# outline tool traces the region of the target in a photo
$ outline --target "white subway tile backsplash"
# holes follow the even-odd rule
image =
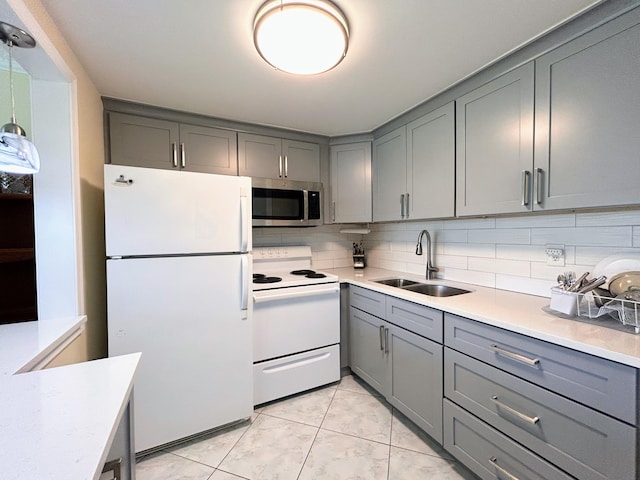
[[[561,228],[535,228],[531,230],[531,244],[545,245],[549,243],[582,246],[611,246],[628,247],[632,246],[632,226],[597,227],[593,226],[591,227]]]
[[[550,288],[556,285],[556,281],[551,281],[529,278],[514,276],[502,275],[498,274],[496,277],[496,281],[495,288],[523,293],[545,297],[550,297]]]
[[[513,275],[526,277],[530,276],[530,262],[517,260],[496,259],[492,259],[473,257],[468,258],[468,269],[477,271],[497,273],[508,275]]]
[[[531,230],[522,228],[516,229],[497,228],[495,229],[489,229],[469,230],[468,235],[468,239],[469,243],[510,244],[527,244],[531,243],[530,240]]]
[[[429,231],[433,240],[434,263],[440,270],[438,278],[545,296],[549,297],[549,288],[555,284],[558,273],[570,270],[580,273],[591,270],[601,260],[607,256],[619,253],[640,254],[640,209],[622,211],[554,214],[526,214],[509,217],[397,222],[370,225],[371,233],[367,235],[339,234],[340,225],[330,225],[305,229],[281,229],[253,228],[254,245],[259,246],[303,244],[311,246],[313,254],[313,269],[352,267],[352,242],[364,241],[367,265],[423,276],[425,272],[425,256],[415,256],[415,246],[419,232],[424,228]],[[545,244],[565,244],[565,266],[555,267],[546,265]]]

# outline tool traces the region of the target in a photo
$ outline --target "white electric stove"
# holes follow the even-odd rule
[[[340,377],[339,343],[340,339],[340,290],[338,276],[311,270],[311,249],[307,246],[282,246],[278,247],[256,247],[253,251],[254,282],[253,286],[254,404],[260,404],[333,382],[338,381]]]

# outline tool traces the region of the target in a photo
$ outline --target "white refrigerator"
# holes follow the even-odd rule
[[[229,423],[252,416],[253,407],[251,302],[249,296],[251,285],[251,178],[111,165],[105,165],[105,223],[107,271],[108,347],[110,356],[143,352],[134,387],[135,452],[142,452]]]

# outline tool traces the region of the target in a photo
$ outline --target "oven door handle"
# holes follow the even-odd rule
[[[286,291],[290,289],[278,289],[278,292],[271,291],[267,294],[260,294],[256,295],[257,292],[254,292],[253,299],[255,303],[259,303],[294,298],[322,295],[335,293],[339,292],[339,286],[338,285],[328,288],[319,288],[314,290],[294,291]]]

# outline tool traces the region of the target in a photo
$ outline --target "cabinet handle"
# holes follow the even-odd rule
[[[173,142],[172,145],[172,164],[173,168],[177,168],[178,167],[177,150],[177,146],[175,142]]]
[[[409,204],[410,206],[409,199],[409,193],[406,193],[405,196],[405,218],[409,218],[409,210],[410,212]]]
[[[384,326],[382,325],[381,324],[379,328],[380,344],[380,350],[383,351],[384,351],[385,347],[384,346]]]
[[[183,143],[180,144],[181,152],[181,168],[185,168],[186,167],[186,163],[185,144]]]
[[[386,355],[387,354],[389,353],[389,328],[385,328],[385,347],[384,351]]]
[[[405,195],[403,194],[402,193],[400,197],[401,211],[401,218],[404,218],[405,214],[404,207],[405,209],[405,204],[404,199]]]
[[[542,184],[543,176],[543,171],[541,168],[537,168],[536,171],[536,203],[539,205],[543,204],[542,203],[543,191],[543,182]]]
[[[106,463],[105,462],[102,473],[113,472],[114,476],[113,480],[122,480],[122,471],[121,473],[122,459],[120,458]]]
[[[507,350],[495,344],[491,344],[491,348],[493,349],[495,353],[512,359],[520,362],[530,366],[539,366],[540,360],[536,358],[530,358],[526,356]]]
[[[530,188],[530,172],[527,170],[522,170],[522,199],[521,206],[529,206]]]
[[[288,176],[288,156],[285,155],[284,160],[284,177],[287,178]]]
[[[335,222],[336,220],[336,201],[332,202],[332,221]]]
[[[500,401],[497,396],[493,395],[495,396],[491,396],[491,400],[501,409],[522,420],[532,425],[536,425],[539,421],[539,417],[537,416],[531,417],[522,413],[507,405]]]
[[[493,465],[497,472],[503,476],[508,480],[519,480],[519,478],[513,475],[506,470],[497,463],[497,458],[494,456],[489,458],[489,462]]]
[[[282,155],[279,155],[279,177],[282,178],[283,174],[283,162]]]

